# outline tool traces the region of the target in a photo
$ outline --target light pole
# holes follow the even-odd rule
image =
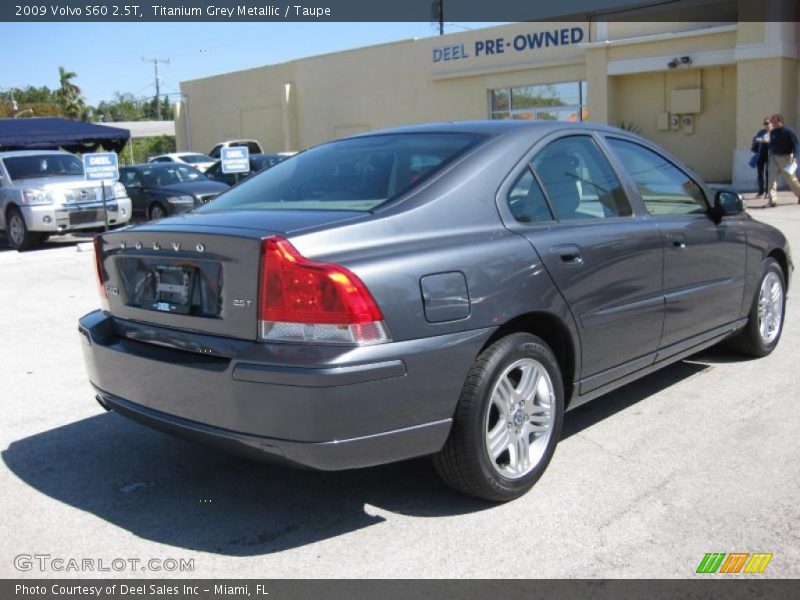
[[[11,86],[0,86],[0,90],[5,90],[9,91],[12,109],[15,113],[19,108],[17,100],[14,97],[14,89],[23,89],[17,85],[13,85]]]

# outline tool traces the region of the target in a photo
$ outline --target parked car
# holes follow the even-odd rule
[[[245,173],[238,173],[239,181],[240,181],[262,170],[272,167],[288,157],[277,154],[251,154],[249,157],[250,170]],[[224,183],[230,186],[234,185],[237,181],[237,174],[231,173],[224,173],[222,170],[222,165],[221,161],[216,161],[205,173],[210,179]]]
[[[384,130],[323,144],[244,182],[192,213],[99,236],[95,245],[103,308],[80,319],[86,367],[100,404],[149,426],[252,456],[325,470],[359,468],[431,454],[441,478],[458,490],[490,501],[508,501],[525,493],[544,472],[559,440],[564,412],[724,339],[741,354],[763,357],[774,350],[781,336],[787,287],[793,267],[787,240],[777,229],[749,218],[739,194],[725,190],[712,195],[698,176],[667,152],[639,136],[611,127],[561,122],[496,121],[440,124]]]
[[[105,193],[109,225],[118,226],[126,224],[131,219],[131,204],[123,186],[108,182],[101,186],[101,181],[85,181],[82,159],[65,151],[30,150],[0,152],[0,230],[5,232],[9,245],[18,250],[31,249],[44,241],[51,235],[105,227],[105,211],[103,197]]]
[[[147,161],[150,163],[180,163],[187,164],[204,173],[208,168],[214,164],[215,160],[207,155],[197,153],[185,152],[180,153],[171,153],[154,156]]]
[[[217,160],[221,158],[221,149],[227,147],[247,147],[250,154],[260,154],[264,152],[261,146],[257,140],[229,140],[216,144],[208,154],[213,159]]]
[[[229,187],[224,184],[212,181],[197,170],[187,165],[175,163],[148,163],[120,168],[120,182],[124,185],[131,200],[134,218],[142,219],[157,220],[169,215],[185,211],[209,201]]]

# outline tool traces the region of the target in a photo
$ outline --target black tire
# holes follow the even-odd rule
[[[550,462],[561,432],[564,410],[564,391],[561,373],[554,355],[546,343],[536,336],[525,333],[515,333],[502,338],[484,350],[477,358],[467,377],[455,412],[453,425],[449,437],[442,450],[433,457],[434,465],[441,478],[454,489],[478,498],[495,502],[507,502],[524,495],[542,475]],[[508,478],[499,472],[495,460],[490,458],[486,439],[492,393],[501,376],[518,361],[524,359],[532,359],[544,367],[552,387],[552,429],[541,456],[535,463],[532,470],[517,478]]]
[[[25,222],[24,218],[18,208],[11,206],[6,213],[6,228],[5,232],[8,244],[12,248],[18,251],[25,251],[37,247],[41,242],[41,238],[40,234],[29,231]]]
[[[160,203],[156,202],[150,206],[148,213],[148,217],[150,221],[161,219],[167,216],[167,213],[165,209]]]
[[[764,262],[762,274],[757,285],[748,316],[748,323],[740,332],[729,339],[728,344],[729,348],[738,353],[753,357],[763,357],[769,355],[779,343],[782,332],[785,317],[786,299],[786,285],[784,273],[778,262],[774,258],[769,258]],[[777,335],[770,341],[765,340],[761,334],[759,322],[759,302],[761,289],[765,279],[773,273],[781,284],[782,306],[780,313],[780,321],[777,331]]]

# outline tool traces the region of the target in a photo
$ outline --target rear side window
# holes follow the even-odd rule
[[[703,192],[696,182],[681,170],[656,153],[638,144],[618,139],[609,138],[608,143],[617,154],[635,183],[649,213],[654,216],[669,215],[702,214],[707,212],[708,206]]]
[[[539,185],[528,167],[520,176],[508,194],[507,203],[512,214],[518,222],[525,223],[547,222],[553,220],[552,215]]]
[[[302,210],[342,210],[369,211],[409,190],[479,143],[484,137],[472,134],[452,133],[425,133],[421,134],[392,134],[360,137],[333,142],[319,146],[285,160],[247,180],[235,188],[197,210],[203,212],[226,210],[273,210],[277,209]]]
[[[632,210],[619,181],[594,140],[587,136],[575,136],[560,139],[550,144],[533,159],[532,166],[542,183],[559,220],[568,220],[632,216]]]

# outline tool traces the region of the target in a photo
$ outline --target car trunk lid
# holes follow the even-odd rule
[[[287,236],[295,231],[321,225],[327,225],[365,215],[351,212],[331,211],[253,211],[245,213],[224,213],[180,215],[154,223],[103,234],[100,242],[108,308],[113,315],[123,319],[183,330],[255,341],[258,335],[258,295],[262,239],[275,235]]]

